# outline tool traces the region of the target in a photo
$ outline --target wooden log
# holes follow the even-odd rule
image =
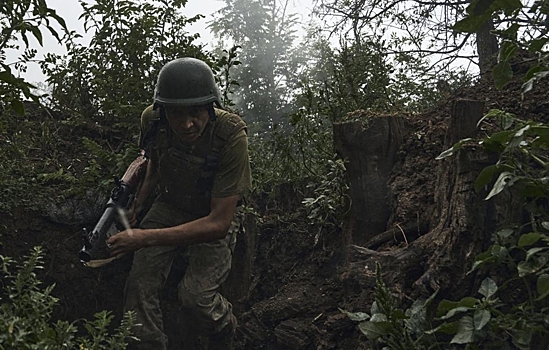
[[[381,233],[375,236],[368,241],[364,244],[362,246],[366,248],[374,249],[385,243],[386,243],[392,240],[396,242],[406,242],[407,245],[412,242],[420,236],[424,234],[428,231],[428,225],[427,221],[422,223],[412,223],[401,225],[396,225],[392,228]]]

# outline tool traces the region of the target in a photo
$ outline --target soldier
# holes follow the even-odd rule
[[[139,212],[149,197],[154,194],[154,201],[137,229],[125,230],[107,239],[113,257],[134,251],[133,263],[125,288],[124,311],[135,310],[139,327],[133,329],[140,341],[131,345],[138,349],[167,349],[167,338],[163,331],[162,315],[159,298],[174,257],[184,249],[189,257],[189,265],[177,288],[182,311],[209,341],[209,349],[231,349],[237,323],[230,304],[219,292],[219,288],[229,274],[236,237],[234,218],[238,204],[251,185],[251,178],[247,146],[246,125],[239,116],[221,109],[219,92],[212,71],[203,61],[192,58],[180,58],[167,63],[160,71],[155,89],[154,104],[145,109],[141,117],[141,143],[143,148],[151,150],[145,178],[135,199],[135,212]]]

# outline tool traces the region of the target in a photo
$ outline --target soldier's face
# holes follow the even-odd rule
[[[204,106],[197,106],[195,107],[167,107],[166,110],[167,119],[171,128],[179,137],[183,142],[191,144],[197,141],[206,127],[210,117],[207,108]]]

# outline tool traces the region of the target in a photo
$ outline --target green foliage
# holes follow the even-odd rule
[[[436,313],[431,311],[437,292],[426,300],[418,299],[405,311],[398,307],[399,303],[382,280],[379,263],[377,269],[375,300],[371,308],[371,316],[361,312],[349,312],[341,309],[352,321],[357,322],[359,330],[370,340],[386,349],[412,350],[445,349],[456,349],[466,344],[466,349],[531,349],[537,337],[547,334],[549,323],[547,297],[549,293],[549,235],[521,235],[518,241],[512,239],[508,230],[496,234],[497,242],[486,252],[477,257],[477,261],[471,272],[490,263],[497,265],[514,264],[515,275],[503,282],[499,288],[494,280],[485,277],[478,290],[481,298],[467,296],[458,301],[441,300],[436,308]],[[503,302],[498,295],[507,296],[512,294],[519,297]],[[516,279],[522,280],[524,288],[517,293]],[[529,287],[533,280],[536,287],[533,290]]]
[[[271,133],[262,137],[256,136],[250,137],[250,157],[254,171],[254,181],[256,189],[259,193],[272,185],[309,178],[320,179],[325,173],[329,160],[333,160],[331,124],[324,116],[302,109],[291,116],[290,123],[293,127],[290,132],[277,128]]]
[[[489,123],[493,127],[498,125],[499,129],[479,142],[487,152],[497,153],[499,157],[498,162],[483,169],[475,182],[475,189],[479,191],[487,187],[497,178],[486,198],[487,200],[500,193],[507,188],[515,188],[526,198],[527,202],[538,202],[549,195],[549,181],[547,177],[547,172],[549,168],[549,125],[537,122],[520,120],[513,114],[499,110],[492,110],[479,121],[479,125],[484,122]],[[472,139],[464,139],[455,144],[452,148],[441,153],[436,159],[441,159],[451,155],[465,143],[470,142]]]
[[[494,1],[486,0],[472,1],[467,10],[467,17],[457,22],[453,28],[456,32],[475,33],[488,19],[497,17],[498,21],[506,25],[495,32],[502,40],[499,51],[497,63],[492,72],[496,87],[502,89],[513,77],[512,63],[518,61],[529,63],[531,67],[524,77],[523,93],[530,91],[535,83],[549,76],[549,52],[546,47],[549,42],[549,6],[546,0],[526,2],[524,4],[518,0],[498,0]]]
[[[376,262],[376,279],[375,300],[371,307],[371,316],[365,313],[355,313],[341,310],[349,316],[351,320],[358,323],[359,330],[371,341],[380,348],[399,350],[426,349],[445,348],[440,347],[435,336],[428,332],[432,329],[429,321],[430,313],[430,307],[436,295],[436,293],[426,300],[420,299],[416,300],[409,309],[405,311],[399,307],[399,303],[396,297],[392,293],[383,280],[381,272],[381,265]]]
[[[300,74],[300,79],[295,89],[295,104],[300,107],[304,107],[326,116],[333,122],[343,121],[348,114],[358,110],[363,110],[386,113],[397,111],[419,112],[432,106],[442,97],[434,89],[433,77],[421,76],[419,66],[427,64],[423,61],[415,59],[409,55],[400,55],[397,60],[389,59],[388,50],[382,37],[376,37],[370,41],[356,42],[342,42],[340,49],[333,49],[327,40],[319,36],[317,31],[312,31],[307,38],[309,45],[302,48],[308,60]],[[444,78],[455,88],[466,86],[472,81],[467,75],[456,74],[439,75],[440,79]]]
[[[484,252],[477,256],[470,272],[491,270],[493,278],[501,281],[499,286],[490,278],[486,278],[479,289],[482,299],[467,297],[458,302],[442,301],[437,312],[444,323],[434,331],[453,326],[455,330],[451,343],[462,344],[476,344],[483,349],[509,349],[511,344],[519,349],[530,349],[536,336],[547,334],[549,319],[546,315],[549,310],[547,299],[549,292],[549,217],[548,213],[549,183],[547,176],[549,155],[549,127],[542,123],[522,120],[510,113],[500,110],[492,110],[479,121],[479,125],[485,123],[491,126],[493,132],[479,142],[486,152],[498,154],[499,159],[495,164],[485,167],[475,181],[475,190],[488,192],[485,200],[489,200],[510,188],[524,199],[523,207],[531,221],[526,224],[518,223],[516,227],[504,228],[493,234],[493,244]],[[437,157],[442,158],[450,155],[464,143],[472,141],[468,139],[461,141]],[[514,288],[516,297],[503,303],[499,296],[508,295]],[[522,283],[521,293],[516,293],[517,282]]]
[[[80,184],[84,188],[95,187],[99,182],[103,188],[112,187],[112,179],[116,176],[120,179],[130,163],[138,157],[139,150],[136,144],[130,144],[125,148],[123,152],[118,153],[114,153],[110,150],[107,150],[97,142],[87,137],[83,137],[82,142],[84,147],[89,153],[89,161],[88,165],[84,170],[81,177],[79,178]]]
[[[56,198],[58,194],[54,192],[47,193],[46,186],[66,176],[68,180],[73,168],[77,167],[78,160],[63,158],[64,143],[59,132],[59,125],[51,119],[46,110],[41,110],[34,106],[26,104],[27,113],[33,113],[34,117],[30,120],[19,116],[12,112],[5,111],[2,115],[2,121],[0,125],[0,141],[2,145],[2,152],[0,152],[0,198],[0,210],[5,213],[9,213],[14,206],[27,206],[35,209],[47,198]]]
[[[236,87],[241,85],[233,78],[232,69],[237,66],[243,64],[237,59],[239,49],[242,47],[237,45],[228,50],[222,49],[218,59],[212,69],[217,74],[215,78],[218,84],[222,98],[221,104],[226,107],[232,107],[236,105],[231,99],[235,92]]]
[[[24,115],[23,97],[38,102],[40,98],[32,92],[34,86],[22,78],[18,77],[18,73],[22,73],[26,71],[28,63],[36,60],[37,49],[31,48],[32,38],[42,47],[43,43],[43,30],[47,29],[59,42],[61,40],[58,30],[51,24],[55,23],[61,26],[61,31],[66,31],[66,26],[64,20],[56,14],[55,10],[48,7],[45,0],[25,0],[23,1],[4,1],[0,2],[0,45],[0,109],[13,109],[20,115]],[[14,62],[7,62],[7,53],[20,53]],[[24,46],[21,50],[21,40]]]
[[[109,312],[103,311],[96,314],[94,321],[87,321],[82,325],[88,334],[81,336],[75,336],[79,329],[78,324],[60,320],[53,323],[51,319],[53,309],[59,300],[52,295],[54,285],[44,288],[40,287],[42,283],[37,276],[36,271],[43,268],[43,254],[40,247],[35,247],[22,263],[18,263],[8,257],[0,256],[0,269],[2,283],[0,313],[0,348],[17,350],[30,349],[89,349],[102,350],[125,349],[127,345],[126,341],[131,335],[130,329],[134,324],[135,317],[133,313],[126,314],[118,328],[111,334],[109,330],[113,317]]]
[[[308,197],[303,200],[303,204],[307,211],[307,217],[312,224],[318,224],[323,227],[331,225],[334,226],[339,226],[350,205],[350,201],[348,193],[348,186],[345,181],[341,180],[345,178],[345,166],[343,160],[337,159],[335,160],[327,160],[327,170],[323,177],[312,183],[309,183],[307,187],[312,188],[314,197]]]
[[[519,349],[530,349],[536,336],[547,334],[549,319],[546,315],[549,310],[549,304],[546,299],[549,294],[548,274],[549,268],[549,231],[521,234],[521,229],[501,229],[494,236],[494,244],[490,246],[486,252],[478,255],[470,273],[482,268],[492,267],[496,273],[499,266],[512,273],[508,279],[500,272],[493,277],[503,280],[499,288],[495,281],[490,278],[484,279],[478,291],[482,299],[467,297],[458,302],[444,300],[439,304],[437,313],[443,324],[433,331],[440,331],[443,327],[455,329],[451,343],[460,344],[476,344],[483,349],[509,349],[510,343]],[[549,222],[542,225],[549,228]],[[506,297],[506,302],[501,301],[502,297]]]
[[[0,123],[0,140],[7,151],[0,154],[0,183],[3,189],[0,194],[0,210],[7,212],[18,205],[39,209],[43,209],[45,200],[57,202],[71,196],[80,196],[91,188],[106,192],[112,185],[112,177],[121,175],[138,154],[136,141],[139,130],[139,117],[143,108],[151,103],[156,75],[164,63],[177,57],[192,56],[206,60],[220,76],[219,81],[224,88],[223,79],[227,81],[225,89],[227,95],[234,83],[230,76],[230,69],[238,64],[235,47],[216,60],[194,43],[199,34],[188,34],[185,28],[202,17],[185,18],[180,11],[186,2],[98,1],[91,4],[81,1],[83,13],[81,17],[88,32],[94,33],[89,46],[83,46],[77,33],[71,32],[60,39],[69,51],[65,57],[50,52],[41,64],[52,90],[51,103],[56,112],[45,109],[38,110],[34,104],[24,120],[5,112]],[[40,23],[57,35],[49,23],[56,19],[65,29],[63,20],[45,6],[45,1],[26,1],[20,4],[2,4],[2,11],[15,10],[11,13],[1,13],[0,24],[6,33],[11,29],[15,36],[18,29],[7,25],[16,26],[17,15],[25,20],[26,35],[36,35]],[[40,12],[32,19],[25,19],[25,7],[29,13]],[[27,61],[20,61],[17,65],[23,72]],[[53,20],[44,23],[46,16],[50,16]],[[6,38],[6,43],[14,40],[14,36]],[[2,102],[9,102],[8,97],[3,97]],[[22,104],[18,111],[24,110]],[[1,50],[0,57],[5,57]]]
[[[156,77],[160,68],[170,60],[185,56],[207,59],[200,46],[193,43],[199,34],[187,34],[186,27],[202,17],[185,18],[180,11],[187,1],[154,2],[101,0],[91,3],[82,1],[84,28],[94,34],[88,47],[84,46],[77,40],[81,37],[73,32],[66,40],[67,53],[65,57],[53,54],[49,54],[43,68],[53,89],[53,102],[61,109],[68,110],[72,113],[121,133],[135,135],[138,131],[140,113],[152,100]]]
[[[321,227],[339,227],[349,207],[348,188],[344,175],[345,169],[344,162],[333,153],[332,124],[327,118],[310,109],[302,108],[290,116],[291,131],[275,128],[273,132],[262,137],[252,137],[250,144],[250,157],[252,168],[254,172],[254,192],[259,193],[269,192],[270,188],[278,184],[288,182],[305,183],[310,190],[311,196],[304,199],[303,204],[311,224],[315,224]]]

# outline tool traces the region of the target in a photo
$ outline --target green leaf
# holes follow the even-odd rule
[[[424,332],[427,334],[441,333],[446,334],[456,334],[458,327],[458,322],[452,322],[448,323],[444,323],[434,329]]]
[[[25,115],[25,110],[24,105],[22,101],[18,99],[14,99],[16,100],[11,101],[11,107],[18,115],[23,116]]]
[[[472,267],[471,268],[467,273],[467,275],[475,271],[481,267],[487,264],[495,261],[497,259],[491,254],[491,250],[490,249],[480,254],[475,257],[475,262],[474,262]]]
[[[480,29],[485,22],[491,17],[490,13],[485,13],[479,16],[469,16],[455,23],[452,27],[453,31],[460,32],[473,33]]]
[[[474,321],[474,326],[476,330],[480,330],[484,328],[485,325],[489,322],[491,318],[491,314],[488,310],[484,309],[480,309],[482,310],[476,310],[473,317]]]
[[[549,274],[542,274],[538,277],[537,284],[537,292],[539,296],[536,300],[541,300],[548,296],[549,294]]]
[[[511,41],[504,41],[501,46],[498,55],[498,62],[508,61],[509,59],[513,57],[517,49],[518,48],[516,43]],[[514,34],[516,37],[516,32],[518,29],[518,27],[515,27]]]
[[[30,26],[29,28],[30,30],[33,34],[39,43],[41,47],[42,45],[43,47],[43,39],[42,34],[40,30],[37,26]]]
[[[408,319],[408,318],[403,310],[399,309],[397,309],[392,312],[391,317],[394,320],[403,320]]]
[[[529,80],[533,82],[534,80],[530,79],[532,78],[536,75],[534,74],[545,70],[545,68],[539,65],[534,65],[536,66],[531,67],[528,71],[523,78],[525,80]],[[524,89],[524,86],[523,87]]]
[[[414,301],[411,307],[406,311],[406,315],[408,319],[406,322],[406,327],[416,334],[420,334],[428,329],[432,328],[427,318],[427,310],[428,306],[432,304],[436,297],[439,291],[436,291],[427,299],[420,298]]]
[[[510,65],[508,61],[503,61],[495,65],[493,69],[492,74],[496,88],[499,89],[503,88],[513,77],[513,73]]]
[[[370,319],[371,322],[385,322],[388,320],[386,315],[382,313],[375,313],[374,315],[373,313]]]
[[[349,319],[350,319],[355,322],[361,322],[370,319],[370,315],[366,313],[362,312],[351,312],[341,309],[338,310],[343,313],[349,317]]]
[[[507,185],[514,177],[513,173],[507,172],[502,172],[499,176],[491,191],[485,199],[486,201],[503,191]]]
[[[461,313],[466,312],[473,309],[472,307],[460,306],[457,307],[452,309],[445,315],[440,318],[441,320],[445,320],[451,318],[456,315]]]
[[[545,267],[549,258],[547,255],[535,255],[526,261],[521,261],[517,266],[519,277],[523,277],[527,275],[535,273],[541,269]]]
[[[479,301],[479,300],[473,297],[463,297],[458,303],[459,306],[465,306],[463,307],[473,308]]]
[[[536,80],[536,78],[534,77],[532,77],[522,85],[522,89],[521,90],[522,94],[524,94],[532,90],[534,83]]]
[[[510,237],[515,231],[516,230],[512,229],[506,228],[507,229],[502,229],[496,232],[496,234],[500,239],[504,240]]]
[[[0,81],[3,81],[9,84],[13,84],[17,83],[17,78],[9,71],[0,71]]]
[[[497,292],[498,288],[495,282],[490,278],[487,278],[482,281],[481,286],[478,291],[483,296],[488,299],[490,298]]]
[[[514,229],[510,228],[505,228],[496,232],[496,234],[499,238],[504,240],[512,236],[515,231]]]
[[[528,51],[532,52],[536,52],[541,51],[543,47],[549,40],[549,38],[542,37],[542,38],[533,39],[529,44],[528,49]]]
[[[508,14],[512,13],[514,11],[522,8],[523,6],[521,1],[519,0],[497,0],[495,1],[493,9],[494,11],[499,10],[503,10]]]
[[[481,118],[477,123],[477,127],[486,119],[497,119],[501,127],[505,130],[512,126],[512,125],[516,119],[516,117],[514,114],[497,109],[491,109],[488,113]],[[494,138],[494,135],[491,135],[490,138]]]
[[[459,141],[455,144],[449,149],[445,151],[444,151],[434,159],[439,160],[452,156],[457,150],[459,150],[464,143],[469,141],[473,139],[470,138],[466,138]]]
[[[521,235],[518,242],[518,246],[521,247],[529,246],[534,244],[539,241],[540,237],[541,238],[540,234],[535,232],[525,234]]]
[[[458,307],[458,302],[447,300],[445,299],[440,302],[439,303],[437,307],[437,316],[440,317],[446,314],[452,309]]]
[[[358,327],[361,332],[370,340],[374,340],[382,336],[384,336],[390,333],[392,329],[391,322],[375,322],[367,321],[365,322],[361,322]]]
[[[491,165],[484,168],[477,177],[474,184],[474,188],[476,192],[480,191],[486,186],[490,183],[498,167],[497,165]]]
[[[509,254],[509,252],[507,248],[503,246],[498,245],[494,245],[492,248],[491,252],[494,257],[496,257],[498,262],[502,262],[505,261]]]
[[[486,138],[487,139],[493,142],[496,142],[502,144],[509,142],[509,141],[515,133],[515,131],[513,130],[504,130],[506,131],[497,132],[493,134]]]
[[[538,253],[546,250],[549,249],[548,247],[535,247],[537,248],[532,248],[528,250],[526,256],[525,260],[529,260],[530,258]]]
[[[473,319],[469,316],[465,316],[459,321],[458,326],[457,333],[450,342],[453,344],[465,344],[473,342],[474,338],[474,326]]]
[[[470,11],[468,8],[468,13],[469,13],[476,16],[483,14],[490,8],[495,1],[495,0],[475,0],[471,2],[471,7]]]

